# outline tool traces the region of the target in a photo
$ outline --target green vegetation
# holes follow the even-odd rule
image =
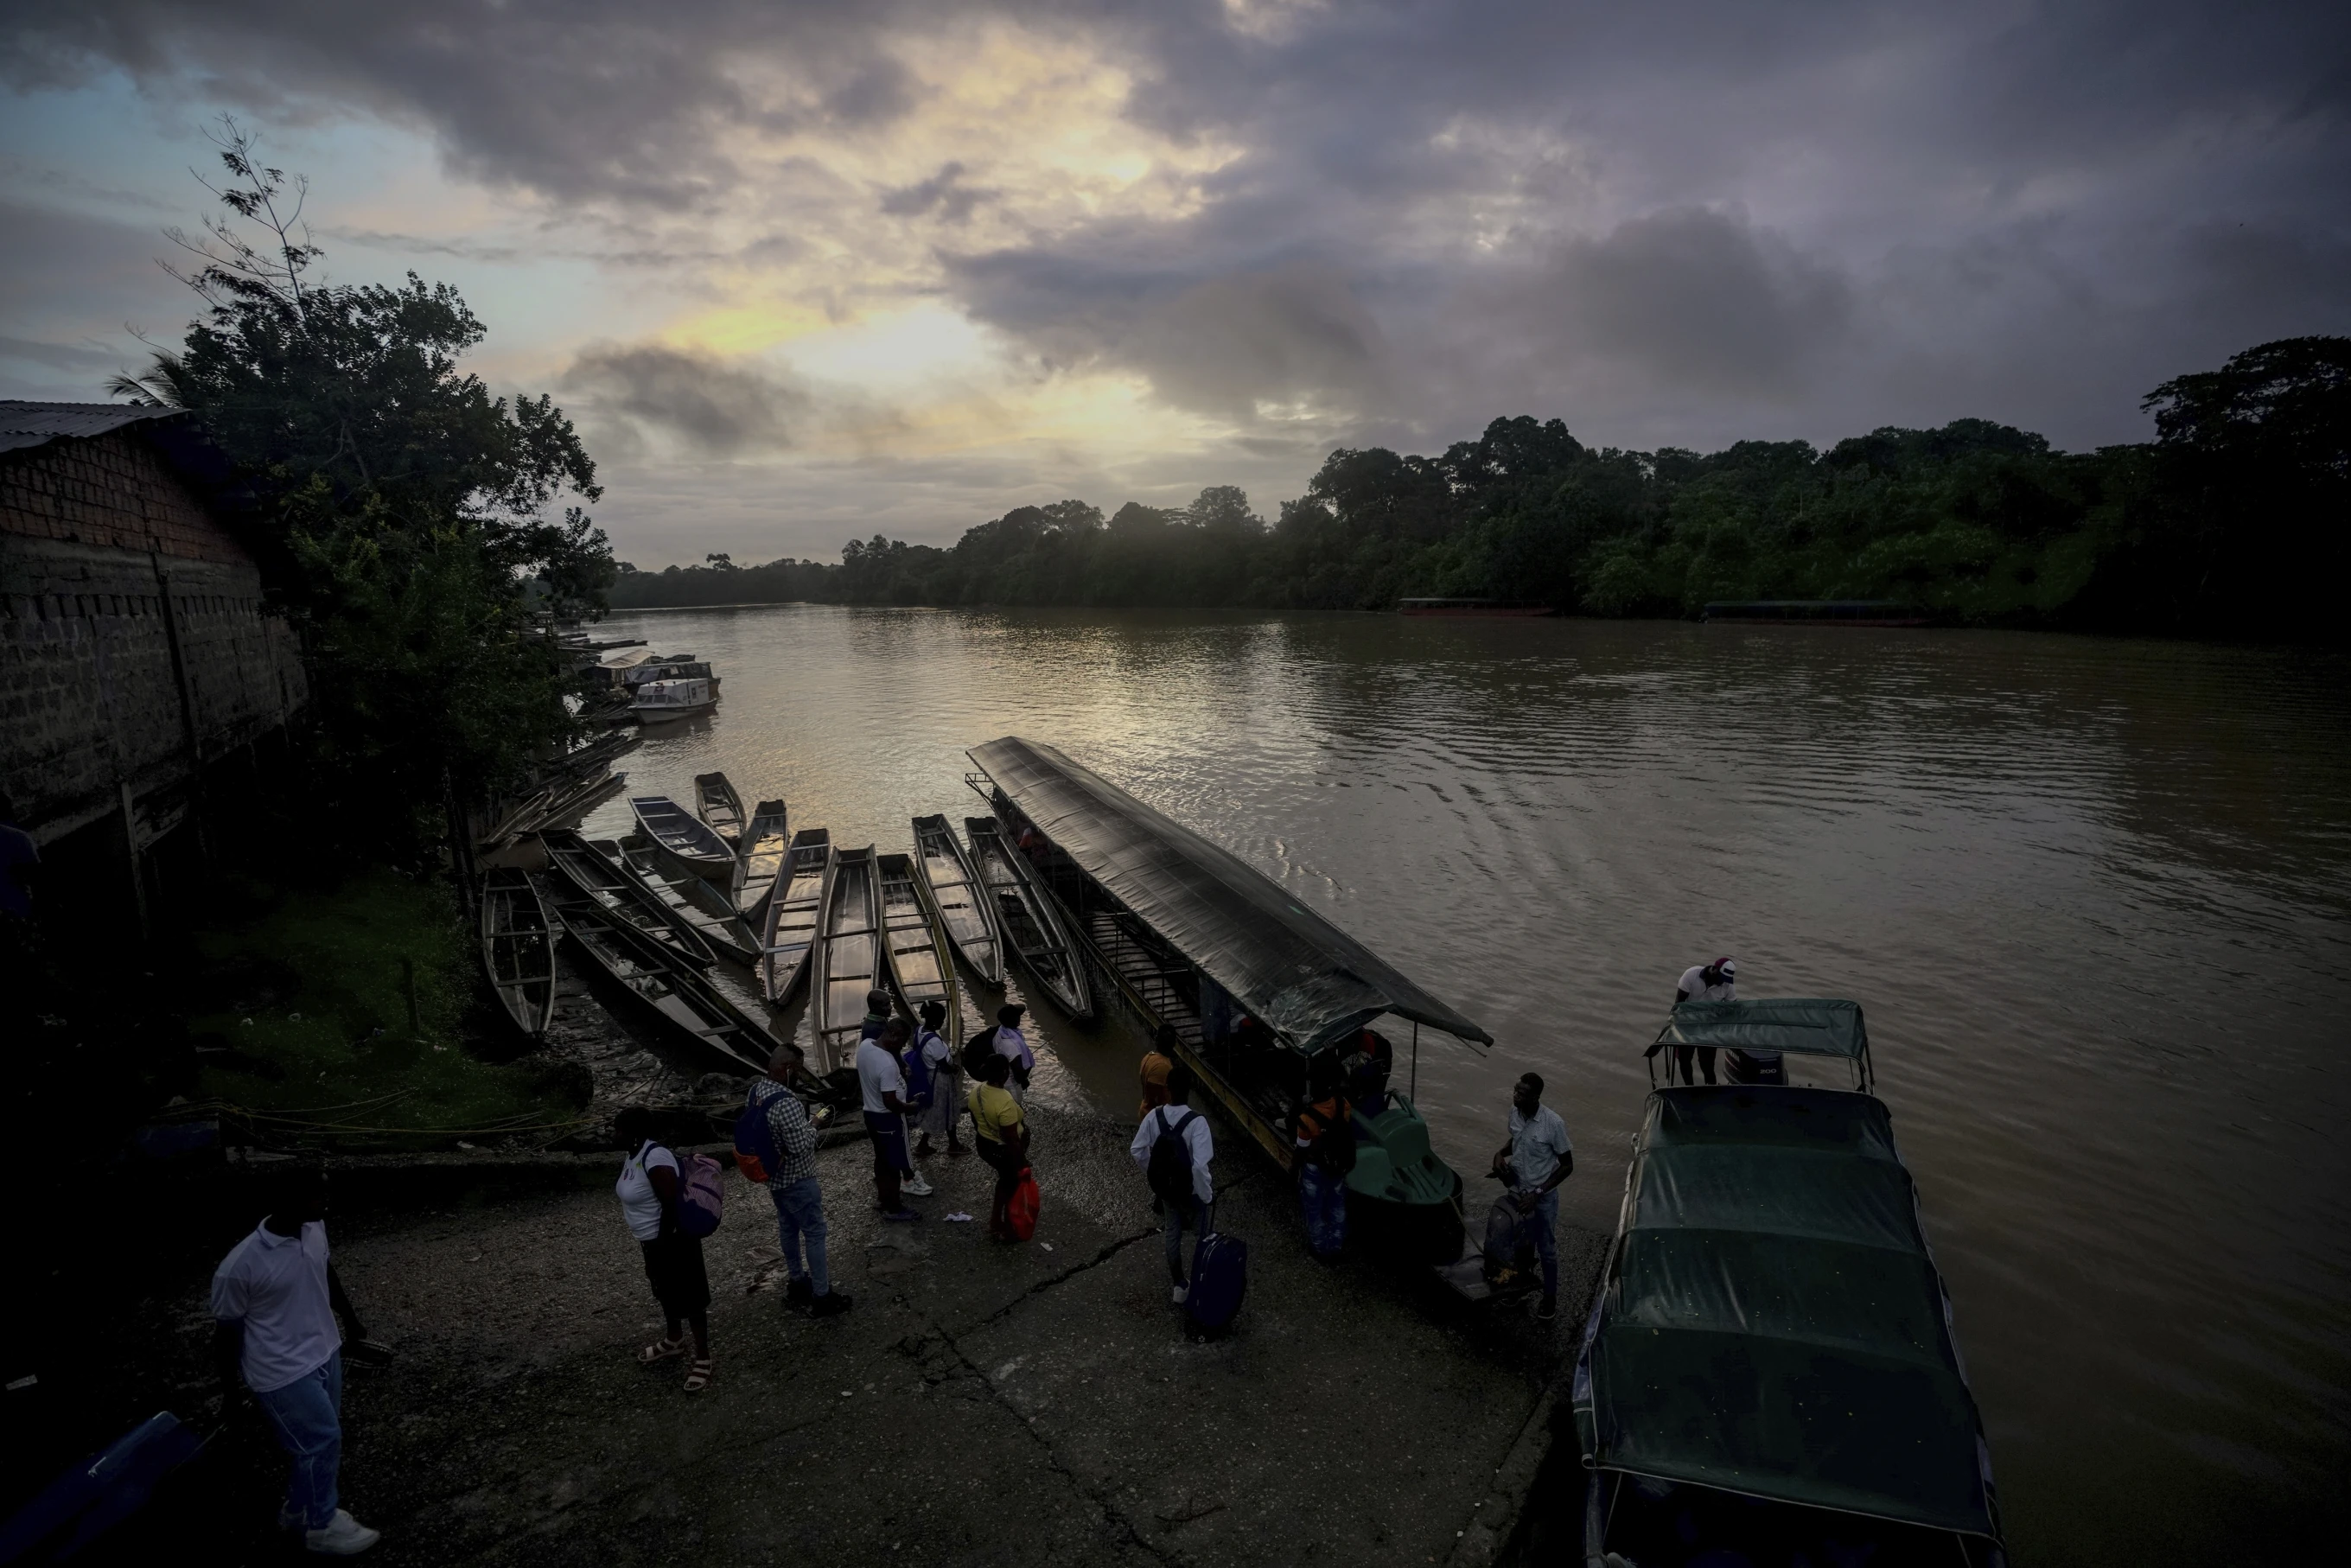
[[[573,727],[561,699],[574,677],[542,630],[547,612],[573,616],[601,610],[612,567],[603,537],[576,506],[556,523],[545,515],[564,493],[596,499],[595,469],[561,412],[546,397],[495,398],[457,363],[486,330],[454,288],[409,276],[405,286],[312,286],[304,275],[322,253],[298,235],[300,183],[256,162],[252,139],[229,121],[220,142],[229,182],[217,193],[242,222],[214,219],[202,241],[173,235],[201,263],[183,277],[209,307],[177,352],[159,352],[146,376],[118,381],[116,392],[191,411],[235,465],[240,529],[259,555],[271,597],[302,632],[313,685],[309,733],[319,791],[338,831],[405,860],[439,835],[445,801],[480,799],[510,785]]]
[[[439,1144],[466,1133],[484,1142],[516,1137],[548,1143],[571,1129],[584,1089],[533,1066],[496,1064],[475,1056],[465,1044],[480,987],[471,934],[444,887],[381,871],[358,874],[335,890],[269,894],[249,916],[198,935],[188,1031],[198,1050],[200,1097],[246,1121],[267,1143],[388,1147]],[[478,1019],[478,1031],[490,1035],[503,1020]]]
[[[1127,505],[1109,518],[1080,500],[1017,508],[942,549],[880,538],[848,544],[839,566],[797,560],[638,572],[623,564],[611,598],[615,608],[807,600],[857,603],[1251,606],[1271,609],[1382,609],[1410,594],[1530,600],[1594,615],[1693,616],[1714,599],[1879,599],[1902,601],[1956,622],[2228,635],[2343,637],[2344,623],[2325,613],[2279,612],[2278,586],[2351,566],[2351,339],[2305,337],[2248,350],[2219,371],[2169,381],[2144,400],[2158,420],[2157,442],[2082,454],[2053,453],[2043,436],[1975,419],[1928,431],[1884,428],[1820,452],[1805,442],[1743,442],[1714,454],[1585,447],[1558,420],[1502,419],[1436,458],[1374,449],[1333,451],[1308,488],[1268,526],[1234,487],[1213,487],[1181,510]]]

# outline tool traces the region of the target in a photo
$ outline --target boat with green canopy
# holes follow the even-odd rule
[[[1816,1071],[1849,1084],[1675,1082],[1688,1071],[1666,1053],[1667,1083],[1651,1092],[1627,1178],[1620,1221],[1575,1364],[1571,1396],[1580,1452],[1584,1559],[1650,1568],[1739,1562],[1868,1562],[1873,1568],[2005,1563],[1988,1448],[1954,1334],[1949,1298],[1926,1239],[1915,1183],[1897,1153],[1888,1108],[1868,1092],[1868,1040],[1860,1007],[1847,1000],[1802,998],[1682,1004],[1649,1051],[1653,1068],[1667,1045],[1784,1055],[1792,1076]]]
[[[1347,1176],[1351,1229],[1384,1252],[1433,1265],[1453,1264],[1462,1254],[1461,1177],[1436,1155],[1413,1097],[1387,1082],[1397,1052],[1373,1024],[1390,1017],[1412,1025],[1414,1051],[1422,1023],[1474,1044],[1491,1044],[1490,1036],[1227,850],[1178,824],[1049,745],[1008,736],[967,753],[980,771],[971,778],[1054,900],[1069,911],[1090,953],[1146,1029],[1173,1028],[1176,1051],[1223,1108],[1286,1173],[1296,1166],[1294,1123],[1312,1082],[1342,1081],[1355,1108],[1356,1166]]]

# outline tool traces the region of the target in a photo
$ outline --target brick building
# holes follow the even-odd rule
[[[186,820],[206,770],[282,728],[308,695],[298,643],[283,621],[265,612],[260,570],[211,501],[229,476],[226,465],[186,414],[152,407],[0,401],[0,808],[46,846],[109,821],[136,865],[151,846]]]

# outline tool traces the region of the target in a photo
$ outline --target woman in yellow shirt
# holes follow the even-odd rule
[[[1008,1205],[1023,1171],[1029,1168],[1029,1134],[1021,1107],[1006,1087],[1011,1065],[1008,1058],[989,1054],[980,1060],[977,1078],[966,1096],[977,1134],[976,1148],[997,1175],[989,1228],[996,1239],[1012,1241],[1019,1239],[1011,1230],[1007,1215]]]

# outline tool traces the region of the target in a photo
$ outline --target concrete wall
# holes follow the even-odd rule
[[[0,455],[0,782],[22,822],[46,842],[121,808],[129,789],[142,845],[171,828],[185,810],[185,788],[198,767],[281,725],[308,695],[297,642],[282,620],[263,614],[260,573],[248,555],[133,428]]]

